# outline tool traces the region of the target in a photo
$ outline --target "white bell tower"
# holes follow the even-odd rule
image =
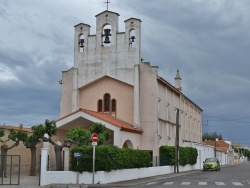
[[[105,10],[96,16],[96,34],[90,34],[90,25],[83,23],[75,25],[74,44],[74,66],[68,71],[63,72],[63,77],[62,82],[63,88],[63,92],[61,104],[61,116],[79,109],[79,89],[82,88],[88,84],[105,76],[107,76],[126,83],[134,87],[134,125],[139,127],[139,105],[139,67],[141,60],[141,20],[136,18],[131,18],[124,21],[125,31],[121,32],[119,30],[119,14],[108,10]],[[68,109],[71,105],[71,110],[64,110],[63,108]]]

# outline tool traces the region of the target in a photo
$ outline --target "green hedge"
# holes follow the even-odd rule
[[[127,149],[123,148],[122,149],[114,146],[106,145],[100,145],[95,148],[95,171],[105,171],[109,172],[112,170],[122,169],[137,168],[148,167],[150,166],[151,158],[149,152],[140,150]],[[71,167],[72,171],[76,171],[81,172],[85,171],[92,172],[93,164],[93,147],[91,146],[83,146],[79,147],[76,147],[72,149],[70,153],[71,163]],[[74,152],[79,152],[83,154],[79,157],[74,157]]]
[[[170,165],[174,165],[175,163],[175,147],[171,146],[161,146],[160,149],[160,164],[161,166]]]
[[[188,147],[179,147],[179,164],[183,166],[187,165],[188,164],[192,165],[196,164],[197,160],[198,153],[196,148]],[[170,165],[174,165],[175,163],[175,146],[161,146],[160,149],[160,164],[161,166]]]

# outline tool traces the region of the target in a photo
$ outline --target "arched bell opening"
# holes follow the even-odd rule
[[[130,31],[129,40],[129,44],[130,48],[136,48],[136,33],[134,29],[131,29]]]
[[[79,40],[78,44],[80,44],[78,46],[79,52],[83,52],[84,50],[85,45],[84,47],[85,44],[84,35],[81,33],[79,36]]]
[[[124,143],[122,148],[127,148],[134,149],[133,146],[132,142],[130,140],[126,140]]]
[[[108,24],[103,27],[102,40],[102,46],[111,46],[112,32],[111,33],[112,29],[111,31],[111,25]]]

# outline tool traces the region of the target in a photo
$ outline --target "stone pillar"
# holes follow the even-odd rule
[[[64,154],[64,171],[69,171],[69,148],[63,148]]]
[[[42,186],[46,185],[46,176],[47,166],[47,162],[48,148],[41,148],[41,160],[40,175],[40,186]]]

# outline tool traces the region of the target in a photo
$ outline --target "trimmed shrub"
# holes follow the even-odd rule
[[[192,165],[196,164],[197,161],[198,153],[196,148],[188,147],[179,147],[179,164],[183,166],[184,166],[188,164]],[[160,149],[160,164],[161,166],[170,165],[174,165],[175,163],[175,146],[161,146]]]
[[[114,146],[108,145],[100,145],[95,148],[95,171],[105,171],[109,172],[112,170],[122,169],[135,168],[149,167],[150,166],[151,158],[149,152],[140,150],[127,149],[123,148],[122,149]],[[82,171],[87,171],[92,172],[93,164],[93,147],[91,146],[83,146],[79,147],[76,147],[72,149],[70,153],[71,163],[71,167],[73,171],[84,172]],[[82,154],[82,155],[78,157],[74,157],[74,152],[78,152]]]
[[[170,165],[174,165],[175,163],[175,147],[173,146],[161,146],[160,149],[160,166]]]

